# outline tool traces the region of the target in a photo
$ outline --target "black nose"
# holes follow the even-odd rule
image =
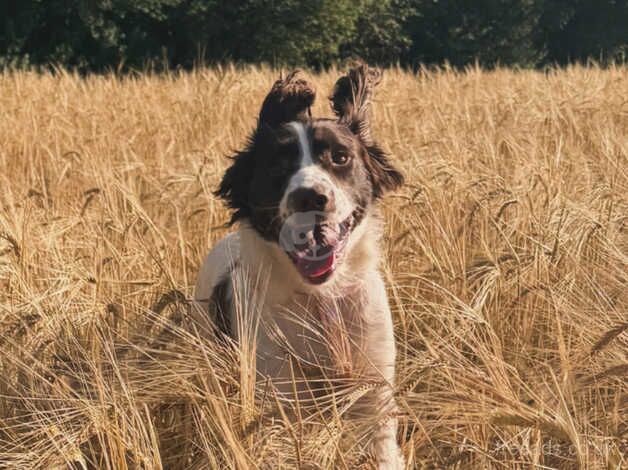
[[[288,197],[288,207],[296,212],[319,211],[329,211],[334,209],[334,203],[332,195],[319,186],[312,187],[303,187],[293,190]]]

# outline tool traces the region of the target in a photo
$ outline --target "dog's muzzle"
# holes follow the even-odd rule
[[[309,211],[305,212],[295,212],[285,220],[281,230],[279,244],[292,261],[301,275],[311,284],[322,284],[331,277],[341,259],[350,233],[354,224],[354,215],[350,215],[339,223],[332,222],[329,218],[329,213],[320,211]]]

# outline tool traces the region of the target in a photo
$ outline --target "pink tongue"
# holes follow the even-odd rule
[[[333,267],[335,259],[335,252],[331,251],[324,259],[318,260],[309,260],[305,258],[301,258],[295,263],[299,271],[306,276],[312,278],[320,277],[330,271]]]

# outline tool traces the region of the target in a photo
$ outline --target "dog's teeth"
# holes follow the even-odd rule
[[[341,236],[344,236],[347,232],[349,228],[349,222],[347,221],[345,221],[340,224],[340,230]]]

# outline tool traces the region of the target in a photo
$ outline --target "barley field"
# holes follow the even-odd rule
[[[362,446],[343,446],[344,424],[339,411],[297,421],[284,419],[271,384],[255,381],[246,352],[221,346],[189,320],[195,274],[205,254],[227,231],[228,212],[212,193],[229,161],[225,157],[244,144],[263,98],[279,72],[266,68],[223,68],[159,75],[81,77],[61,70],[53,74],[4,71],[0,78],[0,469],[198,469],[369,468],[372,463]],[[396,69],[386,70],[374,104],[374,133],[405,173],[407,185],[383,201],[386,223],[383,268],[393,312],[398,349],[397,398],[400,408],[400,439],[408,468],[497,469],[623,469],[628,461],[628,69],[575,66],[564,70],[530,71],[434,70],[413,74]],[[331,115],[326,99],[339,72],[309,74],[319,93],[314,115]]]

